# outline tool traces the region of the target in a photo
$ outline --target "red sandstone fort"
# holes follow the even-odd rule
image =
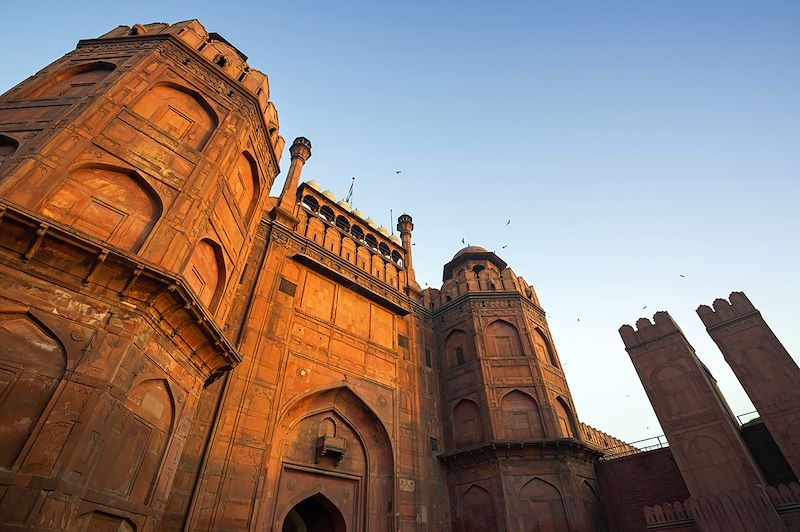
[[[194,20],[180,23],[121,26],[95,39],[80,41],[76,49],[0,96],[0,527],[4,530],[151,531],[645,531],[800,531],[800,370],[746,296],[736,292],[697,312],[757,408],[760,420],[741,427],[678,325],[664,311],[619,331],[670,445],[652,450],[625,444],[579,421],[544,311],[533,288],[494,253],[476,245],[462,249],[443,268],[442,288],[421,290],[414,277],[411,216],[397,218],[399,238],[300,174],[313,149],[305,137],[289,146],[291,162],[279,197],[269,197],[284,147],[266,76],[248,65],[244,54]]]

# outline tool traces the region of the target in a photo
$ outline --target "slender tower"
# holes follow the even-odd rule
[[[425,297],[433,312],[433,322],[440,340],[439,367],[445,448],[440,458],[447,472],[454,525],[466,531],[527,530],[534,526],[553,531],[604,530],[594,479],[594,462],[600,454],[585,442],[561,365],[550,335],[545,316],[532,287],[516,275],[497,254],[475,245],[462,249],[444,267],[442,290],[426,290]]]

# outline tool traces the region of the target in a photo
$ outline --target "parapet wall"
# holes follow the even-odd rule
[[[706,328],[712,328],[729,321],[750,315],[758,311],[743,292],[732,292],[729,297],[729,301],[721,298],[716,299],[713,303],[713,309],[707,305],[700,305],[697,310],[698,315],[702,321]]]

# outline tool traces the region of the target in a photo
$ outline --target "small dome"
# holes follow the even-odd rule
[[[373,227],[376,227],[377,222],[373,219],[370,217],[365,220],[365,221],[367,224]]]
[[[363,219],[364,215],[363,214],[359,209],[356,209],[352,211],[352,214],[358,217]]]
[[[334,193],[330,190],[326,190],[321,194],[332,201],[336,202],[336,197]]]
[[[350,211],[351,208],[349,203],[348,202],[344,200],[341,200],[337,202],[337,205],[341,207],[347,211]]]
[[[306,182],[306,185],[313,189],[317,191],[320,191],[320,187],[319,183],[314,180],[310,180]]]
[[[388,237],[390,233],[389,232],[388,228],[387,228],[384,226],[379,226],[381,227],[377,228],[377,231],[383,235]]]
[[[392,235],[389,237],[390,241],[398,245],[402,245],[402,242],[399,236],[395,234],[396,235]]]
[[[454,259],[462,255],[469,253],[486,253],[489,251],[484,248],[480,246],[467,246],[456,253],[453,258]]]

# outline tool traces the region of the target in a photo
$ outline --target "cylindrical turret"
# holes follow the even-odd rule
[[[406,213],[404,213],[398,217],[397,230],[400,232],[402,244],[406,254],[404,263],[407,271],[408,279],[408,285],[417,289],[420,289],[415,279],[415,274],[413,269],[412,248],[411,236],[414,226],[412,217]]]

